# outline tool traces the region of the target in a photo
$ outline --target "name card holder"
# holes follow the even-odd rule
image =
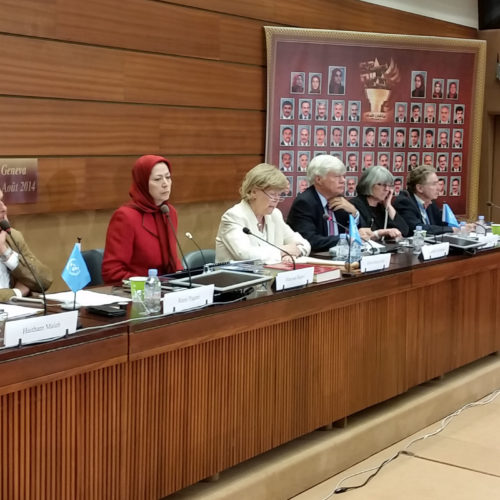
[[[5,327],[5,347],[12,347],[26,345],[43,341],[48,341],[53,339],[62,337],[67,334],[72,334],[77,330],[78,310],[66,312],[23,319],[7,321]]]
[[[288,271],[281,272],[276,275],[275,284],[276,291],[280,291],[291,288],[294,288],[306,285],[313,282],[314,274],[314,267],[307,267],[305,268]]]
[[[201,286],[173,292],[166,294],[163,299],[163,312],[165,315],[172,314],[192,309],[205,307],[209,305],[213,304],[214,286],[212,283],[211,285]]]
[[[365,256],[361,258],[360,268],[362,273],[387,269],[390,264],[391,253],[385,253],[383,254],[377,254],[369,256]]]
[[[483,243],[485,244],[478,249],[478,250],[482,250],[494,247],[498,244],[499,238],[499,236],[495,234],[490,234],[486,235],[479,235],[477,236],[478,242]]]
[[[431,245],[422,245],[422,252],[423,260],[430,260],[443,257],[449,255],[449,243],[447,242]]]

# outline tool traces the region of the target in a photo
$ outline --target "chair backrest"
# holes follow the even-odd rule
[[[87,285],[100,285],[104,283],[102,277],[102,270],[101,272],[103,256],[104,249],[102,248],[96,249],[86,250],[82,252],[83,258],[87,266],[91,279],[90,283]]]
[[[202,251],[198,250],[187,253],[184,258],[183,263],[185,268],[194,269],[203,267],[205,263],[206,264],[215,262],[215,249],[202,249]]]

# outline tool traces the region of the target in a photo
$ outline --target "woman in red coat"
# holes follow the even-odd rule
[[[182,268],[177,253],[176,241],[172,226],[177,230],[177,214],[175,208],[168,203],[172,185],[170,161],[160,156],[146,155],[141,157],[135,162],[132,172],[133,181],[129,193],[132,200],[115,211],[108,227],[102,267],[103,280],[108,283],[115,282],[134,276],[146,276],[150,268],[158,269],[159,275],[174,272]],[[171,224],[167,221],[169,216]]]

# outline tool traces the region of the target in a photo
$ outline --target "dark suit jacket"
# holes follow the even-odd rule
[[[373,230],[382,229],[384,228],[385,216],[385,209],[381,203],[375,207],[369,207],[366,197],[367,196],[359,195],[357,197],[352,199],[351,203],[357,208],[360,215],[359,227],[367,227]],[[405,220],[397,213],[393,221],[388,216],[387,228],[398,228],[404,237],[408,236],[409,228]]]
[[[442,222],[442,212],[434,200],[426,209],[430,224],[424,223],[415,196],[407,191],[402,191],[394,200],[393,204],[397,211],[403,218],[409,226],[409,234],[412,235],[416,226],[419,225],[430,234],[440,234],[448,232],[453,232],[453,228]]]
[[[337,244],[339,236],[328,236],[328,222],[324,217],[324,208],[314,186],[311,186],[302,193],[297,196],[294,201],[289,212],[287,220],[288,225],[295,231],[300,233],[304,238],[310,242],[312,251],[325,251]],[[336,210],[335,217],[339,223],[348,228],[349,220],[349,214],[343,210]],[[339,225],[339,232],[345,232],[343,228]]]

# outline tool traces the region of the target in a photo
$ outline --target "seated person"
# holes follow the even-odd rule
[[[176,239],[171,226],[177,229],[177,214],[175,209],[168,201],[172,186],[170,161],[160,156],[146,155],[141,157],[135,162],[132,172],[133,181],[129,193],[132,200],[115,211],[108,227],[102,266],[103,280],[108,283],[115,282],[134,276],[147,276],[150,268],[157,269],[159,275],[171,273],[183,268],[178,258]],[[162,212],[162,205],[168,207],[168,215]],[[166,217],[170,217],[171,225]]]
[[[353,215],[357,221],[359,216],[356,208],[344,197],[346,168],[340,159],[329,155],[318,155],[310,162],[307,169],[307,175],[310,186],[294,200],[289,213],[287,221],[290,226],[301,234],[311,245],[313,251],[326,251],[337,244],[339,240],[339,233],[345,233],[349,223],[349,213]],[[361,237],[371,237],[371,230],[360,230]]]
[[[9,233],[3,230],[0,231],[0,301],[7,301],[14,296],[20,297],[30,295],[31,291],[41,292],[40,283],[44,290],[48,289],[52,283],[52,274],[51,270],[36,258],[27,245],[21,232],[11,228]],[[3,193],[0,189],[0,220],[8,221],[7,216],[7,207],[3,201]],[[40,282],[39,285],[26,263],[27,260],[37,278]],[[19,247],[20,253],[18,253],[17,247]]]
[[[447,223],[442,221],[442,211],[437,205],[435,201],[439,197],[440,186],[438,177],[434,168],[424,165],[416,168],[409,173],[407,180],[407,191],[401,191],[400,195],[394,200],[394,206],[399,214],[403,217],[409,227],[409,234],[412,235],[416,226],[419,225],[430,234],[440,234],[450,232],[458,232],[460,228],[455,228],[447,225]],[[473,225],[468,225],[468,230],[473,230]]]
[[[281,193],[289,188],[288,180],[277,168],[269,164],[263,163],[256,166],[247,172],[240,188],[241,201],[226,211],[222,216],[216,239],[216,262],[235,260],[259,259],[266,263],[273,263],[290,260],[288,253],[294,257],[309,255],[310,245],[300,234],[296,233],[285,223],[281,211],[276,207],[282,199]],[[279,247],[277,248],[254,236],[243,232],[245,226],[252,233]]]
[[[383,166],[374,166],[365,171],[362,175],[358,183],[357,190],[358,196],[350,201],[358,209],[360,216],[360,226],[370,228],[373,232],[371,238],[377,240],[384,237],[394,239],[407,236],[409,229],[405,221],[396,211],[392,204],[394,188],[394,179],[392,174]]]

